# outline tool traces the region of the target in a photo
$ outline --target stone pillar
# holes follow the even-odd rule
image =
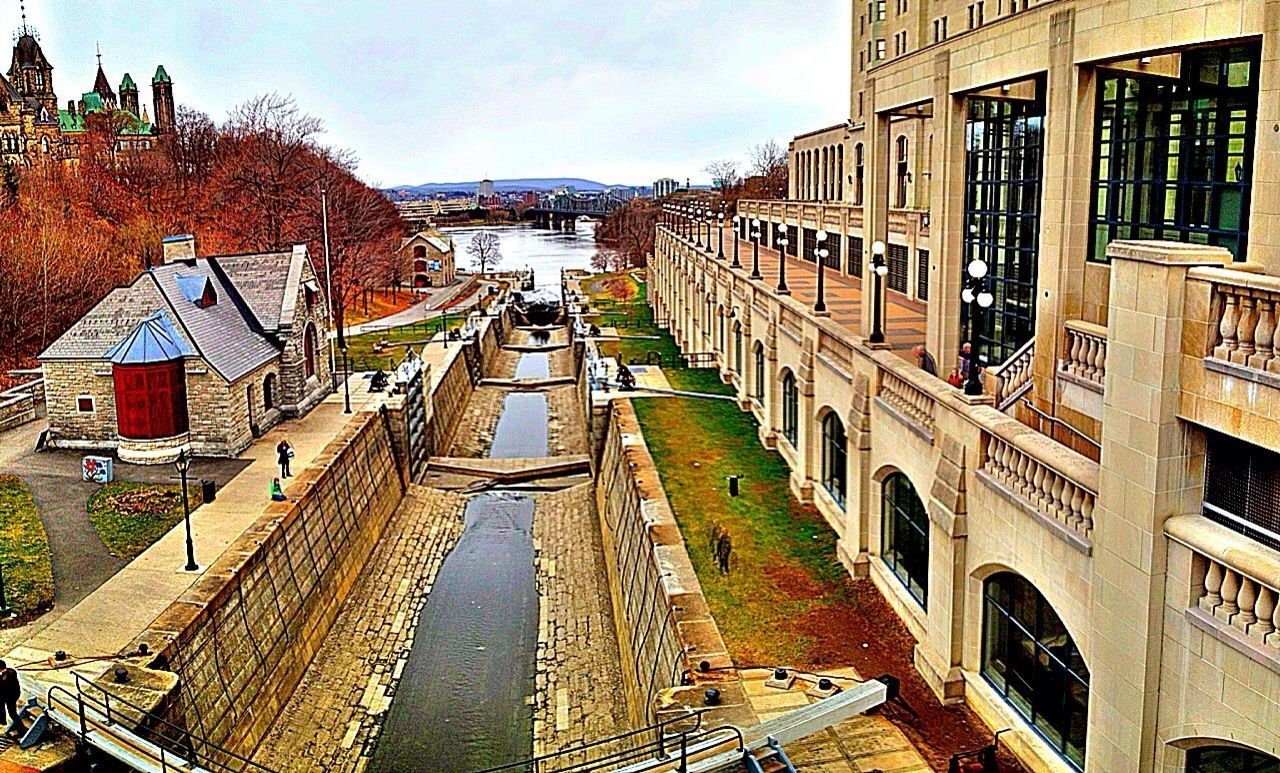
[[[792,488],[799,501],[807,504],[813,502],[813,483],[817,476],[815,472],[815,452],[820,433],[816,430],[814,388],[814,376],[816,339],[806,337],[796,378],[798,395],[797,418],[797,438],[796,451],[799,457],[797,466],[792,475]]]
[[[960,348],[961,279],[964,268],[963,240],[964,226],[965,117],[964,98],[950,94],[950,53],[944,50],[934,56],[934,168],[931,183],[930,239],[931,245],[930,262],[936,268],[930,272],[929,298],[926,326],[926,347],[935,356],[942,377],[950,372]]]
[[[1280,183],[1275,182],[1275,170],[1280,168],[1280,134],[1271,129],[1280,124],[1280,36],[1273,31],[1280,29],[1280,0],[1265,0],[1263,28],[1269,32],[1263,36],[1261,58],[1254,155],[1253,188],[1251,194],[1251,212],[1248,239],[1248,261],[1262,263],[1270,274],[1280,273],[1280,229],[1262,227],[1265,223],[1280,220]]]
[[[888,243],[888,199],[891,182],[889,166],[890,138],[890,115],[878,112],[874,78],[867,78],[867,93],[871,103],[871,108],[866,127],[866,154],[864,228],[864,297],[861,306],[861,332],[864,337],[870,336],[874,326],[873,313],[875,306],[872,296],[875,286],[871,264],[871,244],[877,240]],[[887,303],[887,283],[883,280],[880,284],[883,295],[881,305],[882,319],[887,318],[885,307]]]
[[[846,418],[848,456],[846,518],[844,533],[837,545],[837,557],[853,577],[863,578],[868,576],[869,514],[874,504],[873,490],[877,487],[871,478],[871,438],[870,407],[872,396],[872,375],[855,371],[851,393],[851,405]]]
[[[1083,653],[1091,670],[1086,770],[1101,773],[1137,773],[1154,769],[1167,549],[1162,525],[1168,517],[1199,512],[1203,491],[1203,457],[1177,416],[1180,402],[1179,382],[1186,273],[1193,266],[1220,265],[1232,259],[1226,249],[1179,243],[1116,241],[1106,250],[1112,265],[1102,435],[1102,465],[1094,520],[1090,651]]]

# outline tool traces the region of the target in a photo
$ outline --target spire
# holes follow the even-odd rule
[[[114,108],[116,101],[116,94],[112,89],[102,67],[100,47],[97,47],[97,54],[98,66],[96,75],[92,90],[100,96],[108,108]]]
[[[135,91],[137,87],[130,74],[126,72],[123,77],[120,86],[120,91],[123,92],[131,89]]]
[[[25,10],[25,0],[20,0],[21,25],[18,31],[18,36],[34,36],[34,31],[29,27]]]
[[[156,72],[152,80],[152,84],[163,83],[172,83],[170,76],[167,73],[163,65],[162,64],[157,67]]]

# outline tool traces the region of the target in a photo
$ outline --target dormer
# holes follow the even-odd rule
[[[215,305],[218,299],[217,294],[210,279],[205,276],[198,276],[176,275],[176,282],[183,296],[187,301],[192,303],[198,308],[207,308]]]

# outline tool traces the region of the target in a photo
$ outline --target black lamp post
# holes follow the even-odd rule
[[[739,244],[741,221],[741,217],[735,215],[732,221],[734,230],[733,251],[733,260],[731,264],[733,268],[742,268],[739,255]]]
[[[785,273],[786,259],[786,249],[789,243],[789,239],[786,235],[788,231],[788,226],[784,223],[779,223],[777,227],[777,231],[779,235],[777,242],[779,254],[779,277],[776,291],[780,294],[785,295],[789,295],[790,291],[787,285]]]
[[[830,252],[824,247],[828,235],[825,230],[819,230],[815,235],[816,246],[814,252],[815,259],[817,263],[817,295],[814,307],[815,313],[822,315],[827,313],[827,308],[825,302],[825,285],[824,281],[825,271],[825,261]]]
[[[872,243],[872,258],[870,267],[874,277],[873,294],[873,328],[869,339],[871,343],[882,343],[886,340],[881,321],[881,307],[883,291],[883,278],[888,274],[888,267],[884,260],[885,250],[885,245],[883,241],[877,240]]]
[[[184,570],[190,572],[198,571],[199,567],[195,559],[193,539],[190,518],[190,511],[187,488],[187,478],[191,463],[191,458],[187,456],[186,449],[182,449],[174,462],[174,466],[180,477],[186,539],[186,563]]]
[[[750,223],[751,230],[751,235],[753,242],[753,263],[750,277],[756,280],[764,279],[759,268],[759,254],[761,233],[760,228],[760,223],[758,219],[752,219]]]
[[[344,345],[342,349],[344,376],[343,380],[344,390],[344,414],[351,414],[352,412],[350,400],[349,381],[351,373],[349,365],[348,347]]]
[[[967,276],[966,285],[962,291],[962,300],[969,305],[968,334],[970,348],[967,379],[964,388],[964,393],[972,397],[983,394],[983,386],[979,376],[978,367],[979,342],[977,338],[977,320],[979,312],[988,308],[993,304],[994,298],[987,286],[986,279],[989,266],[980,258],[975,258],[967,267]]]
[[[725,257],[723,246],[723,235],[724,215],[723,211],[716,214],[717,240],[717,256],[718,260],[723,261]]]
[[[696,246],[700,251],[702,247],[702,221],[705,215],[705,212],[701,210],[695,210],[694,217],[696,228]]]

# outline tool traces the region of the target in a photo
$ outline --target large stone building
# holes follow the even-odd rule
[[[117,287],[39,356],[45,379],[50,446],[117,451],[123,461],[154,463],[172,460],[183,449],[198,455],[235,456],[280,419],[305,414],[331,390],[327,303],[303,245],[275,253],[196,257],[193,236],[166,237],[163,263],[143,272],[129,286]]]
[[[404,239],[398,253],[403,269],[403,274],[409,276],[412,288],[421,288],[442,287],[453,283],[456,278],[456,252],[453,240],[438,231],[431,229],[417,232]]]
[[[69,100],[65,109],[60,109],[53,85],[53,68],[43,51],[36,32],[24,22],[16,36],[7,77],[0,75],[0,162],[27,166],[42,159],[72,161],[80,157],[86,133],[97,127],[114,135],[117,149],[151,150],[157,136],[173,127],[176,119],[171,79],[161,64],[152,78],[152,100],[155,116],[154,124],[140,100],[137,86],[128,72],[123,77],[117,94],[112,88],[99,60],[95,81],[91,90],[84,92],[78,100]]]
[[[851,573],[874,582],[917,639],[915,666],[942,701],[966,701],[1033,770],[1118,772],[1280,770],[1280,229],[1280,3],[1275,0],[871,0],[853,6],[851,95],[846,121],[792,141],[790,201],[740,203],[741,237],[785,248],[795,259],[787,292],[772,272],[757,280],[683,237],[679,211],[668,211],[651,264],[651,303],[686,351],[715,353],[723,373],[791,469],[793,491],[821,511],[839,534],[839,558]],[[916,367],[910,349],[924,344],[946,374],[970,342],[985,370],[976,396]],[[832,302],[817,309],[815,253],[821,248]]]

